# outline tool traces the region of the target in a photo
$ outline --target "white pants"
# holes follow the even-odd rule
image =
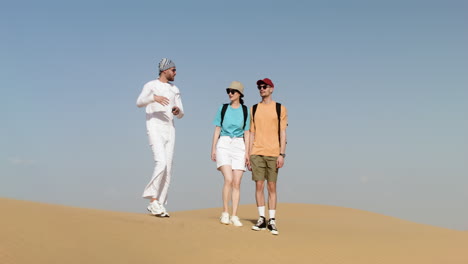
[[[166,204],[167,202],[168,190],[172,172],[172,167],[175,139],[175,128],[171,125],[159,125],[150,128],[148,131],[149,142],[152,150],[155,163],[155,166],[151,180],[145,188],[142,196],[149,199],[153,198],[157,199],[161,203]]]

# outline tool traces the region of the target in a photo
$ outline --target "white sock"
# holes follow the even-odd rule
[[[276,218],[275,217],[276,210],[269,210],[269,215],[270,219],[272,218]]]
[[[258,209],[259,216],[261,216],[265,217],[265,206],[259,206]]]

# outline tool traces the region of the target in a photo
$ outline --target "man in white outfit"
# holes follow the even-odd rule
[[[167,204],[167,197],[172,171],[172,166],[175,138],[174,116],[180,119],[184,114],[183,107],[179,90],[175,85],[171,83],[175,79],[176,73],[176,68],[174,62],[164,57],[159,64],[159,78],[151,81],[145,84],[142,91],[137,100],[137,107],[146,107],[146,118],[147,132],[155,163],[154,171],[151,180],[145,188],[142,197],[151,200],[147,208],[153,215],[161,217],[170,217],[164,205]]]

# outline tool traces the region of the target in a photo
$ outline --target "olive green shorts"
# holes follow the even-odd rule
[[[262,181],[266,180],[269,182],[276,182],[278,175],[278,168],[276,167],[277,157],[257,155],[251,155],[250,160],[252,171],[252,181]]]

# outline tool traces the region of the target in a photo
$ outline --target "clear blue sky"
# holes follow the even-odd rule
[[[289,109],[288,143],[286,165],[280,172],[279,202],[326,204],[356,208],[428,224],[468,231],[468,1],[338,1],[72,1],[20,1],[3,3],[0,12],[1,123],[0,136],[0,196],[84,207],[144,213],[146,202],[140,196],[152,173],[153,161],[146,134],[144,110],[136,107],[135,103],[143,85],[157,76],[157,62],[163,57],[171,58],[177,65],[178,73],[175,83],[181,90],[186,116],[178,121],[174,176],[170,191],[168,210],[186,210],[221,206],[222,177],[209,158],[213,128],[211,123],[220,104],[227,102],[225,87],[235,79],[246,85],[246,104],[251,105],[260,100],[254,82],[267,76],[276,83],[274,98]],[[242,204],[254,204],[254,186],[247,172],[242,183]],[[256,216],[255,211],[240,214]]]

